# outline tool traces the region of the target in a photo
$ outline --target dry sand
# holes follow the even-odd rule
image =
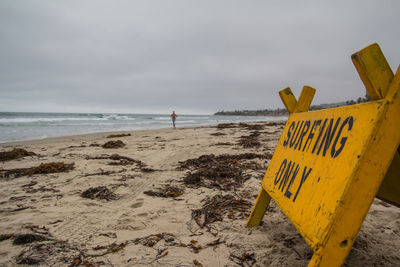
[[[0,266],[17,266],[36,262],[43,266],[135,266],[306,266],[313,253],[285,216],[273,202],[269,208],[261,226],[250,229],[245,227],[247,217],[259,191],[261,180],[269,162],[268,158],[258,158],[251,160],[240,160],[228,159],[227,172],[231,168],[241,176],[250,176],[239,186],[228,182],[224,191],[224,185],[211,183],[194,186],[184,185],[183,180],[189,169],[177,169],[182,161],[208,155],[255,153],[259,155],[267,155],[273,152],[284,125],[271,125],[259,123],[265,126],[253,140],[261,141],[261,146],[245,148],[238,143],[240,136],[247,136],[256,131],[245,127],[224,128],[207,127],[129,132],[131,136],[108,138],[106,133],[56,138],[34,141],[0,144],[0,151],[9,151],[17,146],[38,154],[0,163],[0,176],[10,169],[34,167],[42,163],[57,162],[74,163],[74,170],[58,173],[26,175],[19,177],[0,178]],[[400,266],[400,210],[379,200],[375,200],[344,266]],[[209,218],[220,219],[205,225],[204,215],[201,211],[193,212],[203,207],[205,200],[219,194],[230,205],[222,210],[213,205]],[[185,193],[166,198],[144,194],[145,191],[163,189],[167,186],[183,188]],[[108,200],[84,198],[80,196],[86,189],[106,186]],[[102,145],[111,140],[120,140],[127,145],[121,148],[107,149],[92,144]],[[211,168],[192,167],[191,174],[199,170],[206,172]],[[109,157],[115,153],[122,157]]]

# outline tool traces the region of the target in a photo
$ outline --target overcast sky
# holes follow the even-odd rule
[[[0,8],[0,111],[84,112],[169,113],[174,109],[180,114],[210,114],[220,110],[277,108],[283,106],[277,92],[289,85],[297,97],[305,84],[317,88],[314,104],[343,101],[364,96],[365,89],[351,61],[351,54],[374,42],[378,42],[394,72],[400,62],[400,1],[242,1],[192,0],[94,1],[29,1],[1,0]]]

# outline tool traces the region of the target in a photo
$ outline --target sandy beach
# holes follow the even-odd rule
[[[43,266],[307,266],[313,252],[273,201],[264,217],[262,225],[251,229],[245,227],[246,221],[259,190],[262,179],[284,126],[284,122],[260,122],[248,124],[225,124],[217,126],[93,134],[0,144],[0,152],[11,151],[17,147],[33,153],[10,160],[0,159],[0,266],[21,266],[33,264]],[[350,253],[344,266],[400,266],[400,209],[376,199],[373,204]]]

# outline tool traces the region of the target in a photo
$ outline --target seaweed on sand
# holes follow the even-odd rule
[[[251,252],[245,252],[240,255],[236,255],[232,253],[230,254],[229,259],[237,264],[237,265],[242,266],[248,266],[250,267],[256,264],[256,259],[255,254],[254,252],[250,253]]]
[[[258,132],[254,132],[247,136],[241,136],[238,142],[238,144],[245,148],[251,148],[255,147],[256,148],[261,146],[261,144],[258,140],[258,136],[261,134]]]
[[[269,126],[284,126],[286,123],[286,121],[270,121],[272,122],[268,122],[264,125]]]
[[[202,186],[210,188],[214,188],[216,187],[223,190],[231,190],[240,187],[246,180],[250,178],[250,175],[245,173],[246,170],[262,169],[263,167],[259,166],[255,163],[243,162],[243,160],[260,159],[266,159],[270,158],[270,153],[265,154],[245,153],[234,155],[224,154],[217,156],[213,154],[207,155],[203,155],[195,159],[190,159],[178,163],[181,165],[176,169],[179,170],[188,169],[189,171],[183,179],[183,182],[187,185],[194,187]]]
[[[4,172],[0,177],[7,178],[16,178],[27,175],[41,174],[58,173],[63,172],[67,172],[74,169],[74,163],[68,164],[67,164],[63,162],[52,162],[48,163],[42,163],[38,166],[29,168],[20,168],[1,171]]]
[[[179,163],[180,165],[176,170],[181,170],[188,169],[189,171],[183,179],[183,181],[186,185],[195,186],[202,186],[210,188],[214,188],[216,187],[223,190],[231,190],[241,186],[246,180],[250,178],[250,175],[245,173],[246,170],[254,170],[263,169],[263,167],[255,162],[243,162],[244,160],[259,159],[268,159],[272,156],[268,153],[266,154],[244,153],[235,155],[224,154],[217,156],[213,154],[207,155],[203,155],[198,158],[187,160]]]
[[[127,134],[112,134],[107,136],[106,138],[115,138],[122,137],[131,136],[131,134],[129,133]]]
[[[108,159],[116,161],[108,163],[108,165],[126,165],[137,164],[138,168],[143,172],[152,172],[156,171],[156,170],[149,168],[147,168],[147,165],[141,161],[126,156],[122,156],[118,154],[114,154],[110,155],[104,155],[93,157],[87,157],[87,159],[92,159],[90,160],[97,159]]]
[[[239,199],[234,196],[230,194],[225,195],[219,194],[212,197],[208,197],[202,201],[204,202],[202,209],[196,209],[192,211],[192,217],[198,225],[202,228],[211,223],[218,221],[222,221],[225,214],[228,214],[228,218],[232,219],[237,218],[242,218],[246,216],[252,204],[248,201],[241,198]]]
[[[216,136],[223,136],[227,134],[220,132],[215,132],[217,133],[212,133],[209,135]]]
[[[201,167],[206,167],[210,164],[214,162],[223,162],[233,160],[241,160],[264,159],[271,159],[272,155],[272,154],[268,153],[264,154],[248,153],[243,153],[241,154],[223,154],[216,156],[214,154],[204,155],[194,159],[190,159],[180,162],[179,163],[180,167],[177,167],[177,170],[181,170],[186,169],[192,170]]]
[[[14,149],[10,151],[6,151],[0,152],[0,161],[8,161],[10,160],[22,158],[28,156],[33,156],[37,155],[33,152],[31,152],[21,148],[14,148]]]
[[[120,140],[113,140],[109,141],[102,145],[102,147],[107,149],[118,148],[125,147],[123,146],[127,145]]]
[[[246,128],[249,130],[260,130],[264,129],[264,125],[260,124],[251,124],[243,123],[239,123],[239,127]]]
[[[217,129],[233,128],[235,128],[239,125],[238,124],[232,123],[221,123],[217,125]]]
[[[176,245],[175,235],[171,233],[167,233],[163,232],[164,233],[153,234],[143,237],[132,240],[132,243],[135,244],[140,244],[144,246],[151,247],[152,247],[160,241],[163,240],[170,245]]]
[[[16,245],[22,245],[35,242],[49,240],[48,238],[42,235],[34,234],[20,234],[14,236],[13,244]]]
[[[96,187],[93,187],[89,188],[83,192],[82,191],[81,197],[85,198],[96,199],[104,199],[108,201],[118,199],[118,196],[112,192],[105,186],[100,186]]]
[[[182,195],[184,193],[184,189],[176,186],[170,186],[168,185],[162,188],[158,188],[157,191],[149,190],[148,191],[144,191],[143,193],[150,196],[154,196],[168,198],[175,198]]]
[[[235,188],[240,187],[244,182],[246,180],[250,178],[250,175],[244,174],[243,169],[239,167],[239,164],[237,160],[229,160],[231,161],[219,162],[220,161],[213,162],[207,166],[198,168],[198,169],[192,172],[187,173],[183,180],[186,185],[198,186],[202,186],[210,188],[216,187],[223,190],[231,190]]]

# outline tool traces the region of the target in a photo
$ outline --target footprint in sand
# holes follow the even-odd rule
[[[143,206],[144,204],[144,200],[143,198],[139,198],[138,200],[137,198],[137,201],[131,205],[131,208],[138,208]]]

